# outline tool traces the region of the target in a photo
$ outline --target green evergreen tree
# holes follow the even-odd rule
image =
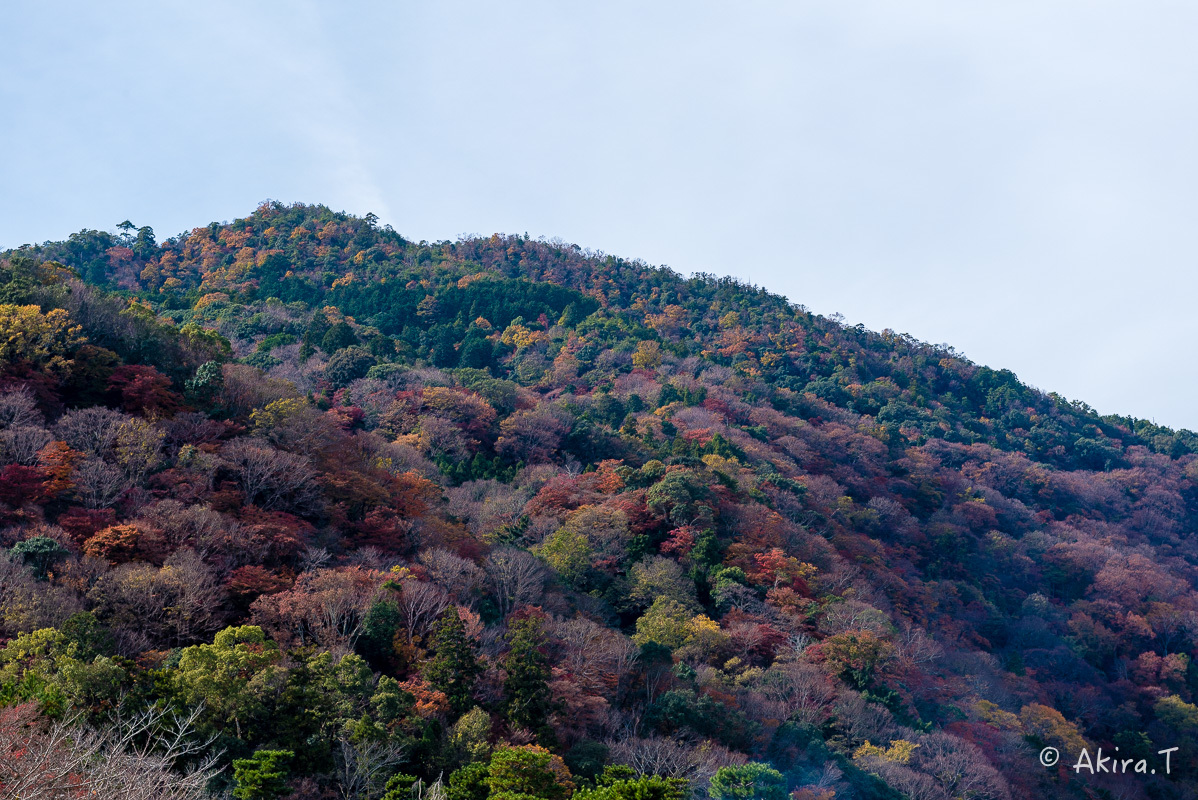
[[[325,370],[325,378],[336,388],[340,388],[359,378],[364,377],[371,367],[376,364],[376,359],[367,349],[357,346],[353,346],[339,350],[330,358]]]
[[[490,791],[490,800],[566,800],[574,789],[569,772],[562,761],[547,750],[541,747],[525,745],[520,747],[506,747],[498,749],[492,756],[489,767],[487,781]]]
[[[274,800],[289,792],[286,781],[288,772],[287,763],[293,756],[292,750],[258,750],[251,758],[234,760],[233,764],[236,787],[233,791],[233,796],[239,800]]]
[[[343,320],[333,325],[325,332],[320,341],[320,348],[330,355],[341,349],[358,344],[358,339],[351,327]]]
[[[432,657],[424,664],[422,675],[433,687],[445,693],[455,714],[461,714],[472,708],[474,684],[481,670],[473,648],[466,635],[465,628],[460,615],[454,606],[443,613],[434,629],[431,641]]]
[[[403,773],[397,773],[388,780],[385,786],[382,800],[411,800],[413,793],[413,788],[418,780],[415,776]]]
[[[551,735],[547,717],[555,708],[549,684],[551,673],[545,648],[546,639],[540,617],[529,616],[511,622],[506,638],[511,647],[502,664],[505,674],[504,685],[506,714],[513,723],[529,729],[543,739]]]
[[[689,785],[685,779],[646,775],[640,776],[628,767],[620,766],[609,766],[596,778],[596,787],[580,789],[572,795],[572,800],[682,800],[689,795]]]
[[[201,407],[208,408],[212,406],[224,386],[224,378],[221,364],[215,361],[210,361],[202,364],[198,367],[193,377],[187,380],[185,384],[186,397],[192,403]]]
[[[786,783],[781,773],[765,764],[754,761],[743,765],[723,767],[719,769],[711,779],[709,790],[710,797],[714,800],[783,800],[786,794]]]
[[[27,565],[39,579],[46,579],[49,572],[59,560],[69,555],[69,551],[55,540],[44,536],[35,536],[20,542],[13,546],[10,552],[16,556],[20,556]]]
[[[452,773],[449,778],[446,794],[448,800],[487,800],[490,790],[488,785],[489,771],[489,764],[482,762],[475,762],[463,766]]]

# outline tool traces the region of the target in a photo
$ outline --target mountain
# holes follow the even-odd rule
[[[0,753],[0,786],[38,786],[50,798],[58,782],[167,787],[180,799],[232,791],[242,798],[401,797],[430,790],[460,800],[659,798],[852,798],[1193,797],[1198,750],[1197,435],[1095,411],[905,335],[845,326],[754,286],[709,275],[692,276],[525,235],[415,243],[377,222],[316,207],[267,202],[246,218],[199,228],[163,242],[130,223],[0,254]],[[1083,751],[1096,763],[1098,747],[1127,763],[1114,774],[1073,769]]]

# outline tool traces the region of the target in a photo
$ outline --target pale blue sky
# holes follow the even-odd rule
[[[1086,401],[1104,413],[1128,413],[1198,430],[1194,371],[1198,133],[1198,6],[1192,3],[1034,0],[866,2],[425,2],[66,2],[5,0],[0,17],[7,35],[0,62],[0,247],[63,237],[84,227],[110,228],[127,217],[165,237],[206,222],[245,216],[264,198],[322,203],[359,214],[371,211],[412,239],[454,238],[463,233],[530,232],[691,272],[699,270],[747,278],[820,312],[953,345],[975,361],[1010,368],[1031,384]]]

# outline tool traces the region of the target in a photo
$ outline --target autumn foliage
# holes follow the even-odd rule
[[[1095,411],[908,336],[844,326],[755,287],[514,235],[417,244],[367,218],[269,202],[247,217],[157,242],[149,228],[93,232],[0,254],[0,789],[77,795],[89,780],[178,782],[177,798],[204,797],[205,787],[239,797],[508,799],[857,798],[1190,797],[1193,776],[1161,773],[1099,787],[1068,770],[1044,770],[1034,753],[1051,745],[1072,758],[1082,746],[1148,758],[1167,745],[1198,758],[1198,435]],[[177,723],[197,749],[166,760],[165,730]]]

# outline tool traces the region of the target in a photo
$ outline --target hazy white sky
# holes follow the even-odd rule
[[[410,238],[436,240],[467,233],[530,232],[691,272],[732,274],[770,288],[816,311],[953,345],[977,362],[1011,369],[1028,383],[1116,412],[1198,429],[1195,365],[1198,142],[1198,4],[1178,2],[909,0],[905,2],[548,2],[68,2],[5,0],[0,17],[8,36],[0,57],[0,248],[61,237],[85,227],[110,229],[125,217],[166,237],[204,223],[247,215],[262,199],[315,202],[359,214],[372,211]]]

